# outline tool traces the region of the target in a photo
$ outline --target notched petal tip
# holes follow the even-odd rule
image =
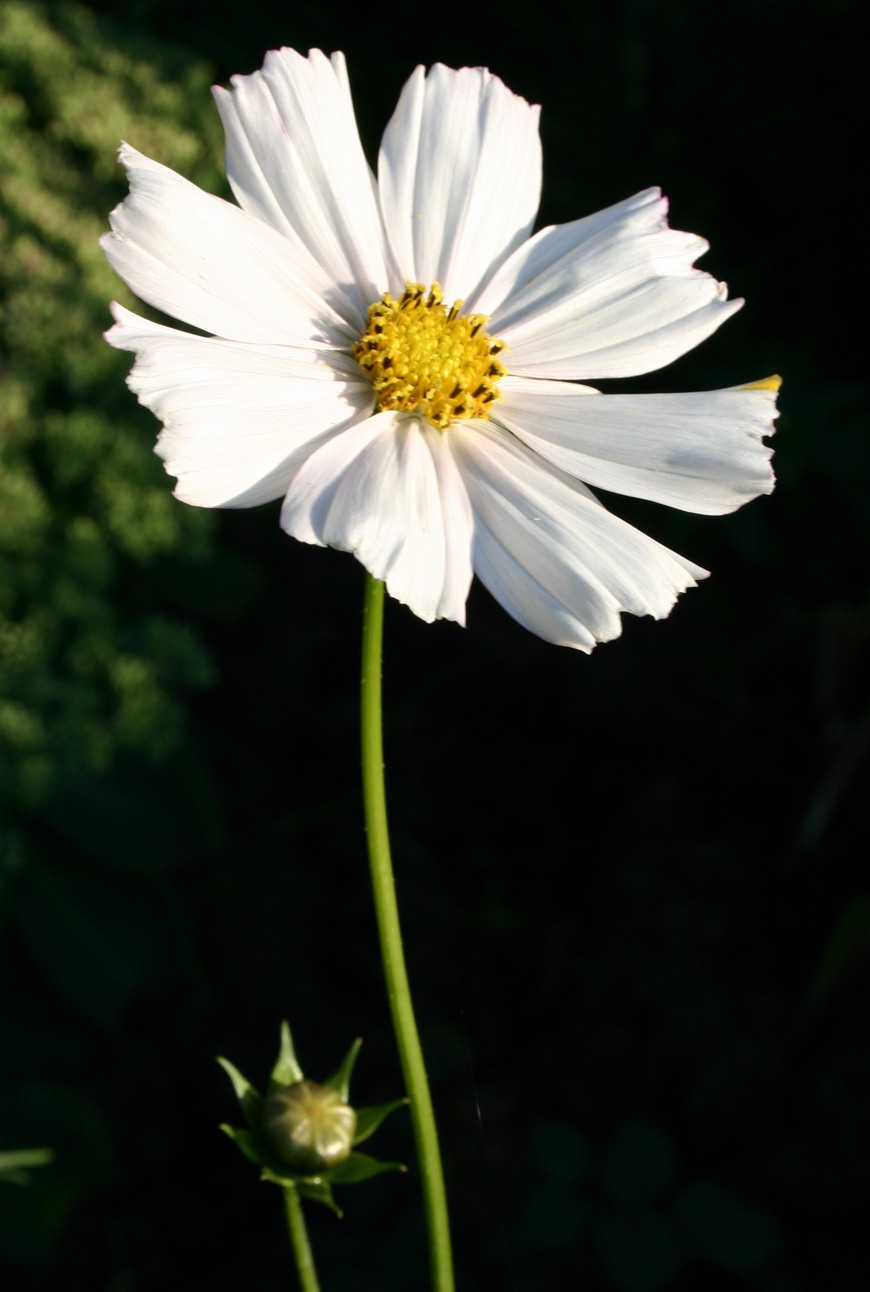
[[[121,140],[117,149],[118,162],[129,171],[132,167],[141,166],[145,169],[160,169],[160,164],[141,152],[125,140]]]

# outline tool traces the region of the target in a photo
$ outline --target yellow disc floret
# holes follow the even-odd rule
[[[433,282],[428,294],[423,284],[406,282],[404,295],[397,301],[389,293],[369,307],[367,326],[353,347],[353,355],[371,379],[380,410],[398,410],[421,415],[439,430],[446,430],[452,421],[474,417],[487,419],[493,402],[501,398],[497,383],[508,372],[497,356],[507,348],[504,343],[489,336],[484,327],[489,317],[477,314],[461,314],[462,301],[458,301],[447,311],[439,285]]]

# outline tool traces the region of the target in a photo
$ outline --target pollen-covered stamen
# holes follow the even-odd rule
[[[368,324],[353,348],[354,357],[371,378],[380,410],[412,411],[423,416],[439,430],[446,430],[452,421],[472,417],[488,418],[493,402],[502,398],[497,383],[508,372],[497,356],[507,347],[486,332],[487,316],[475,314],[461,315],[461,300],[446,310],[440,285],[433,283],[428,293],[423,285],[406,282],[405,291],[398,301],[388,293],[368,309]]]

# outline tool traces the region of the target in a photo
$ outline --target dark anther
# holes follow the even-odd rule
[[[470,335],[473,339],[476,336],[482,325],[482,323],[478,321],[471,330]]]
[[[451,393],[449,397],[450,399],[454,399],[460,394],[461,390],[461,385],[457,384]]]
[[[386,369],[393,367],[393,362],[390,356],[386,356],[383,361],[382,367]]]
[[[462,416],[465,412],[465,408],[464,404],[459,404],[454,410],[454,416],[458,417]]]
[[[476,390],[472,392],[472,398],[479,398],[483,394],[486,389],[485,384],[481,384]]]

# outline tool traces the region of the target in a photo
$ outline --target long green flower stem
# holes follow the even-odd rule
[[[385,796],[382,727],[382,691],[381,686],[384,584],[366,573],[361,682],[361,721],[364,808],[371,875],[383,963],[394,1029],[408,1096],[422,1183],[429,1242],[432,1287],[435,1292],[453,1292],[454,1284],[446,1195],[433,1107],[413,1007],[403,950],[390,851]]]
[[[300,1197],[295,1185],[286,1185],[283,1190],[286,1220],[293,1248],[302,1292],[319,1292],[319,1286],[306,1226]]]

